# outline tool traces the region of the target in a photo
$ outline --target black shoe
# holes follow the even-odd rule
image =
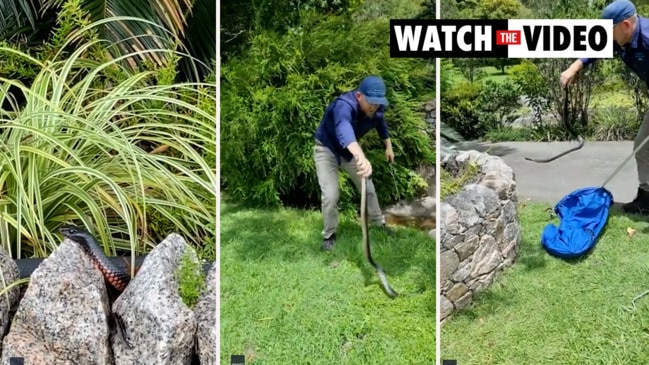
[[[637,196],[633,201],[623,205],[622,207],[622,211],[629,214],[649,215],[649,192],[641,188],[638,188]]]
[[[383,223],[381,228],[383,232],[389,236],[394,236],[394,231],[389,227],[385,224],[384,225]]]
[[[335,233],[328,238],[324,239],[322,245],[322,249],[325,251],[330,251],[333,247],[335,245],[335,241],[336,235]]]

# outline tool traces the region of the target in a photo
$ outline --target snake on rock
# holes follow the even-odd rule
[[[108,283],[120,293],[124,290],[130,281],[130,277],[127,272],[123,271],[112,263],[104,253],[94,237],[87,231],[80,227],[68,225],[64,225],[59,229],[63,236],[80,245],[81,248],[89,255],[93,262],[99,269]]]
[[[366,186],[368,178],[363,177],[361,180],[361,207],[360,211],[361,215],[361,224],[363,236],[364,249],[366,258],[375,269],[381,281],[383,287],[388,296],[392,298],[396,297],[397,293],[392,289],[388,281],[385,273],[380,266],[376,264],[371,255],[370,244],[368,232],[367,202],[367,190]]]
[[[89,232],[78,226],[65,225],[58,229],[64,237],[74,242],[80,246],[86,254],[88,254],[92,261],[101,272],[106,282],[119,293],[122,293],[131,280],[129,274],[112,263],[104,253],[97,241]],[[126,327],[122,318],[118,313],[111,313],[108,318],[110,326],[119,331],[121,338],[129,350],[132,346],[126,334]]]

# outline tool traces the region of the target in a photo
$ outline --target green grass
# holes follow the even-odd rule
[[[491,66],[487,67],[482,67],[477,69],[477,72],[483,73],[484,77],[483,80],[491,80],[497,82],[501,82],[505,81],[508,77],[508,69],[505,70],[505,74],[502,73],[501,70]],[[450,77],[453,82],[459,82],[463,80],[467,80],[465,76],[458,70],[456,69],[452,71]]]
[[[284,209],[274,211],[242,209],[228,203],[221,203],[221,363],[228,363],[230,354],[246,354],[247,364],[412,364],[435,363],[435,243],[425,232],[399,227],[392,238],[375,228],[370,229],[373,258],[385,270],[391,285],[401,296],[395,299],[388,298],[381,289],[378,277],[363,255],[361,230],[355,218],[341,216],[337,244],[332,252],[325,253],[320,250],[322,222],[320,212]]]
[[[483,67],[482,69],[486,74],[485,80],[487,80],[488,79],[498,83],[501,83],[508,79],[508,68],[505,69],[505,74],[503,74],[501,69],[494,67],[491,66],[487,67]]]
[[[636,301],[636,311],[628,312],[623,306],[631,307],[632,299],[649,288],[649,223],[633,217],[621,216],[615,208],[611,211],[609,221],[594,251],[580,262],[570,263],[552,257],[543,250],[539,243],[543,227],[552,221],[545,210],[553,205],[530,204],[519,209],[523,238],[517,263],[501,277],[468,308],[457,314],[442,328],[441,339],[442,358],[455,358],[459,364],[501,365],[514,364],[608,364],[649,364],[649,353],[646,349],[649,338],[649,296]],[[633,237],[627,237],[628,226],[637,231]]]

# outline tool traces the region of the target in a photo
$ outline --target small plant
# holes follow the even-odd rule
[[[444,169],[441,169],[440,184],[440,198],[443,199],[452,196],[461,190],[466,184],[474,179],[479,173],[479,168],[475,162],[470,162],[459,169],[458,173],[454,174]]]
[[[195,255],[190,255],[190,250],[187,250],[183,255],[178,269],[176,273],[176,278],[179,283],[179,292],[184,304],[191,309],[196,303],[201,293],[204,286],[205,276],[200,264]]]
[[[603,141],[633,140],[640,123],[636,110],[633,108],[608,107],[610,108],[601,108],[593,115],[591,128],[591,132],[594,140]]]

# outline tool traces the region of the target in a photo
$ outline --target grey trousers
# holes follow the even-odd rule
[[[344,170],[350,176],[359,192],[361,188],[361,176],[358,175],[356,166],[354,162],[347,162],[343,159],[340,166],[338,166],[336,159],[331,150],[324,146],[316,144],[314,147],[314,157],[317,176],[321,191],[321,204],[324,223],[324,227],[322,233],[323,238],[328,238],[336,231],[339,221],[337,204],[339,199],[339,170]],[[384,223],[385,221],[380,208],[374,185],[370,179],[366,184],[367,196],[367,212],[370,223],[379,225]]]
[[[649,191],[649,141],[635,154],[639,184],[640,188]],[[634,150],[643,142],[645,138],[649,137],[649,112],[645,113],[643,121],[634,141]]]

